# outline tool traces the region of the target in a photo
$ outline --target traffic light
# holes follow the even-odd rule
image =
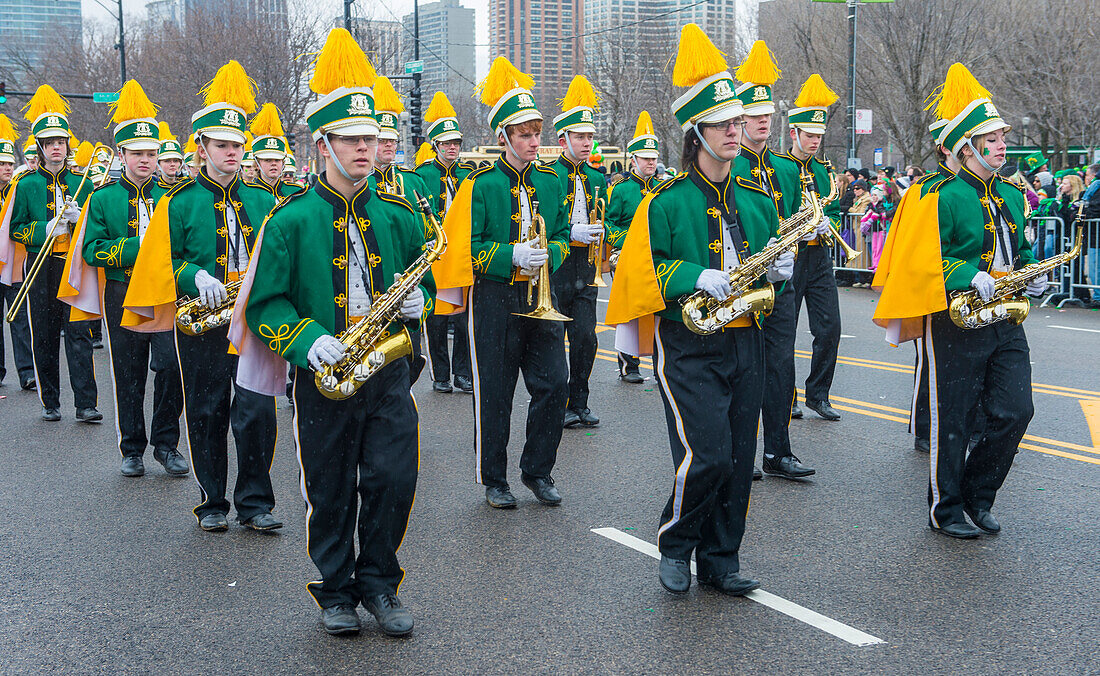
[[[296,146],[296,133],[292,131],[287,134],[288,148],[290,152],[294,153]]]
[[[6,96],[6,82],[0,82],[0,105],[5,104],[7,99]]]

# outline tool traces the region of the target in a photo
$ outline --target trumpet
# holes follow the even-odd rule
[[[549,260],[539,268],[536,276],[529,279],[527,294],[527,303],[531,304],[534,287],[538,287],[537,305],[530,313],[512,313],[517,316],[554,321],[571,321],[571,318],[560,313],[553,307],[552,302],[550,284],[550,264]],[[545,221],[538,211],[538,201],[532,201],[532,221],[536,231],[531,240],[536,240],[539,248],[547,250],[548,246]]]
[[[606,287],[602,274],[603,247],[605,238],[603,229],[597,242],[589,245],[588,250],[588,262],[595,266],[594,281],[587,286],[600,287]],[[594,207],[589,216],[589,223],[598,223],[603,224],[606,211],[606,199],[599,196],[599,189],[597,186],[594,190]]]
[[[6,316],[7,322],[13,322],[39,272],[52,251],[57,240],[68,228],[71,224],[59,214],[49,231],[45,240],[37,256],[30,267],[23,283]],[[93,158],[85,172],[74,194],[74,198],[78,198],[85,183],[90,178],[94,187],[98,187],[106,182],[109,177],[109,169],[114,157],[114,149],[102,144],[96,144],[93,153]],[[62,222],[66,224],[61,233],[57,230]]]
[[[404,196],[404,182],[402,174],[397,167],[393,167],[393,181],[382,180],[378,185],[378,189],[386,194]]]
[[[841,235],[836,230],[830,220],[829,225],[829,233],[822,236],[823,243],[827,246],[833,246],[837,244],[841,247],[844,253],[846,260],[850,260],[861,254],[861,252],[848,245]],[[824,164],[829,174],[830,180],[830,191],[828,195],[821,199],[821,206],[824,208],[834,201],[839,197],[839,189],[836,182],[836,178],[830,161],[826,159]]]

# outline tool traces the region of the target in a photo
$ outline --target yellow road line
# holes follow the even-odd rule
[[[1092,458],[1041,447],[1021,442],[1020,447],[1029,450],[1031,450],[1045,454],[1072,459],[1093,464],[1100,465],[1100,459]]]
[[[1100,401],[1081,400],[1080,402],[1088,424],[1094,447],[1100,449]]]

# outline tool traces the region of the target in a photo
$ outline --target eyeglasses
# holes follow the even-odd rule
[[[727,132],[735,128],[743,129],[746,124],[746,120],[734,118],[726,121],[714,123],[704,123],[699,125],[705,129],[718,129],[722,131]]]
[[[377,136],[366,135],[350,136],[331,134],[330,138],[334,140],[339,144],[348,147],[357,147],[363,142],[369,146],[377,143]]]

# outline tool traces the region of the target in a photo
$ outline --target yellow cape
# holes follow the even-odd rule
[[[648,218],[649,205],[656,193],[652,193],[644,197],[635,213],[623,244],[610,292],[609,303],[605,319],[606,325],[621,325],[637,321],[637,339],[639,356],[649,354],[653,343],[654,313],[664,310],[666,306],[652,258]]]
[[[172,330],[174,326],[175,308],[177,293],[175,274],[173,267],[168,212],[171,196],[166,194],[157,204],[141,244],[125,299],[122,326],[141,332],[151,332]]]
[[[437,289],[437,295],[434,306],[434,313],[438,315],[448,315],[462,312],[465,308],[469,288],[473,283],[473,271],[471,249],[471,219],[473,180],[464,180],[461,185],[451,204],[442,224],[447,240],[448,245],[441,258],[432,265],[432,273]]]

